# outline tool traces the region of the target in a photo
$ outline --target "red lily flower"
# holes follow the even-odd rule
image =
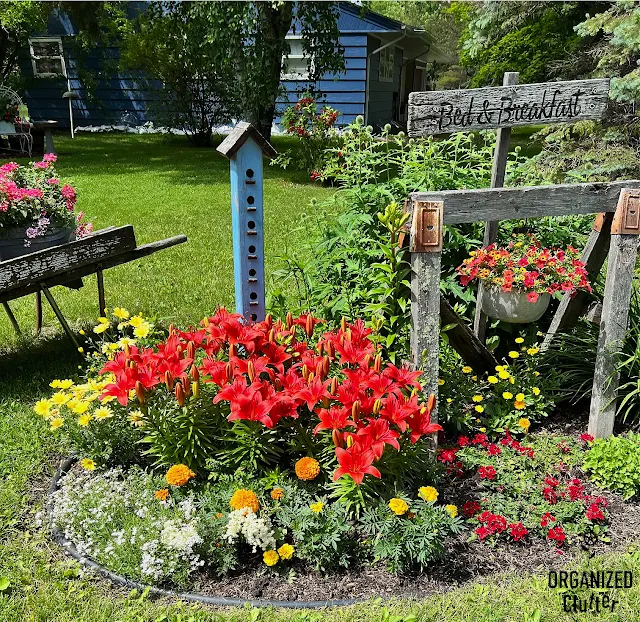
[[[401,434],[390,429],[388,421],[384,419],[372,419],[370,418],[366,427],[360,429],[357,434],[358,438],[361,438],[365,445],[370,446],[376,459],[380,459],[383,454],[386,444],[390,445],[399,451],[400,447],[397,440]]]
[[[107,396],[114,396],[122,406],[126,406],[129,400],[129,393],[133,388],[134,390],[137,379],[137,372],[131,368],[126,368],[116,374],[116,382],[106,385],[100,399],[103,399]]]
[[[359,442],[355,442],[350,448],[346,449],[336,447],[336,455],[340,466],[335,472],[333,476],[334,482],[344,475],[350,476],[358,486],[362,483],[365,474],[369,474],[377,478],[382,478],[379,470],[372,466],[375,458],[374,454],[372,450],[363,448]]]
[[[315,377],[312,382],[294,394],[295,399],[306,402],[308,408],[311,412],[315,408],[316,404],[323,399],[330,399],[331,395],[327,389],[330,382],[329,380],[324,381],[319,377]]]
[[[321,422],[314,428],[314,434],[316,434],[322,430],[340,430],[349,425],[353,425],[353,422],[349,421],[351,410],[344,407],[340,408],[340,407],[335,406],[328,409],[319,409],[316,412]]]

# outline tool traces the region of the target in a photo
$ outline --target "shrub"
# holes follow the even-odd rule
[[[593,443],[585,458],[584,467],[590,474],[591,479],[600,487],[621,494],[625,500],[634,496],[640,489],[640,434],[630,433],[626,436],[613,436],[607,439],[596,439]]]
[[[308,172],[313,180],[320,177],[320,171],[324,164],[324,153],[334,139],[333,129],[338,118],[339,112],[327,106],[319,107],[317,100],[309,94],[304,94],[295,105],[287,108],[282,116],[282,126],[287,133],[298,137],[302,144],[302,150],[303,160],[297,164],[302,165]],[[285,168],[292,164],[291,153],[278,155],[271,163]]]
[[[586,435],[580,443],[569,437],[542,436],[528,439],[526,445],[517,440],[507,430],[504,436],[493,444],[484,433],[471,438],[459,437],[457,447],[443,451],[453,452],[464,468],[471,469],[478,481],[480,500],[468,500],[462,509],[474,528],[474,537],[484,540],[508,539],[515,542],[529,542],[535,535],[559,546],[572,537],[589,541],[594,537],[606,539],[607,501],[604,497],[589,495],[584,484],[572,471],[582,460],[583,452],[593,439]]]

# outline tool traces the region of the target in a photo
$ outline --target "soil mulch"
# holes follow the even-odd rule
[[[318,601],[401,596],[423,598],[432,594],[441,594],[470,582],[497,577],[511,571],[520,575],[560,569],[572,561],[584,556],[625,550],[638,539],[640,532],[640,503],[626,502],[617,495],[594,490],[585,475],[580,473],[590,493],[597,493],[608,498],[610,519],[609,532],[610,543],[598,543],[589,547],[576,545],[557,549],[548,542],[535,539],[524,545],[500,543],[492,547],[477,540],[468,542],[469,531],[448,539],[446,560],[435,563],[424,572],[404,575],[393,575],[381,564],[341,572],[321,573],[300,563],[294,564],[281,574],[275,574],[253,558],[247,560],[246,566],[223,578],[217,579],[204,570],[194,577],[194,583],[189,591],[209,596],[246,599],[266,599],[296,601]],[[577,437],[586,430],[588,414],[583,413],[572,418],[568,423],[565,417],[552,416],[538,431]],[[444,497],[460,505],[471,496],[478,483],[472,478],[440,487]]]

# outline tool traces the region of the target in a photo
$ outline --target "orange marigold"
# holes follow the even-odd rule
[[[181,486],[187,483],[191,478],[195,477],[195,473],[187,466],[183,464],[179,464],[171,467],[166,474],[165,478],[168,483],[173,486]]]
[[[248,508],[255,513],[257,513],[259,509],[259,502],[257,496],[253,491],[245,489],[240,489],[234,493],[230,500],[230,506],[235,510],[239,510],[244,508]]]
[[[274,488],[271,492],[271,498],[274,500],[280,500],[284,498],[284,490],[281,488]]]
[[[155,492],[155,498],[160,501],[166,501],[169,495],[169,490],[167,489],[160,489],[156,491]]]
[[[297,461],[295,465],[295,472],[299,479],[308,481],[316,478],[320,472],[320,465],[316,459],[309,457],[304,457]]]

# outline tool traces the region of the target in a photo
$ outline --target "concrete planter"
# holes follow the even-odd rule
[[[527,301],[527,294],[519,291],[503,292],[501,288],[493,286],[484,287],[481,304],[483,312],[492,318],[515,324],[524,324],[537,321],[547,310],[551,297],[548,293],[539,295],[538,301],[534,303]]]

